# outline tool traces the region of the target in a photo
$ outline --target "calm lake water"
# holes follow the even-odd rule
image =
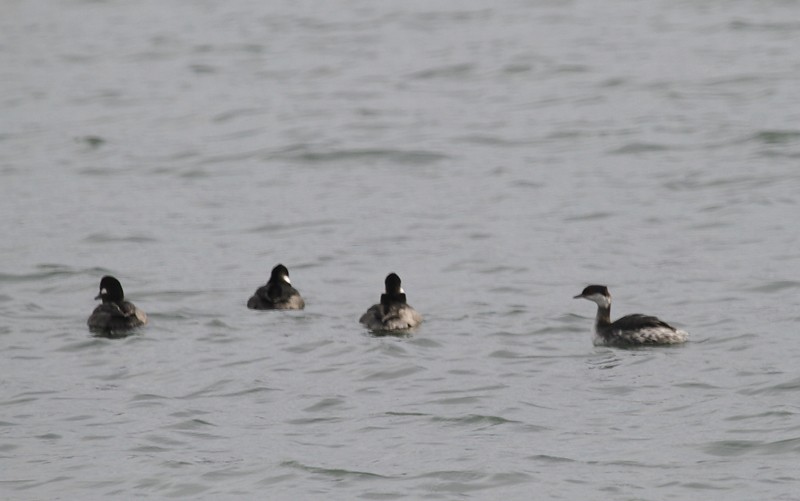
[[[10,1],[0,17],[0,338],[0,497],[7,499],[191,498],[198,499],[797,499],[800,494],[800,206],[800,3],[793,1],[523,1],[296,2]],[[571,297],[591,283],[607,284],[614,295],[613,317],[636,312],[654,314],[691,332],[691,342],[681,347],[621,350],[591,345],[594,305]],[[93,338],[85,324],[103,274],[120,277],[128,297],[151,316],[148,327],[125,339]],[[409,337],[372,337],[356,320],[381,294],[384,276],[397,271],[410,301],[425,317],[425,323]],[[253,312],[244,303],[280,261],[308,303],[303,312]]]

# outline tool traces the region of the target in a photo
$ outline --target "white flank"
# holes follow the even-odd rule
[[[661,327],[650,327],[633,331],[621,332],[617,334],[621,337],[631,342],[645,344],[649,343],[664,344],[673,344],[685,342],[688,336],[685,331],[677,330],[673,330]]]

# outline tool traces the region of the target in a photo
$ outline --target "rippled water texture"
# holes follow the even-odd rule
[[[800,3],[788,1],[524,2],[155,2],[65,0],[56,2],[5,1],[0,19],[0,311],[0,497],[10,499],[188,498],[349,499],[795,499],[799,491],[800,427],[800,256],[798,196],[800,192]],[[621,350],[591,345],[594,304],[571,299],[590,283],[607,284],[615,298],[612,316],[638,312],[656,315],[691,332],[691,343],[674,348]],[[148,327],[124,339],[93,338],[85,324],[103,274],[120,277],[128,298],[150,315]],[[373,337],[356,323],[378,298],[388,272],[399,273],[410,302],[426,317],[420,329],[406,337]],[[280,261],[308,303],[303,312],[253,312],[244,303]]]

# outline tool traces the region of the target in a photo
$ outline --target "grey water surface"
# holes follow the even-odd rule
[[[3,1],[0,33],[0,499],[190,498],[199,499],[796,499],[800,498],[800,5],[794,1],[385,1]],[[615,349],[592,346],[593,303],[571,299],[590,283],[607,284],[615,298],[612,314],[651,313],[691,332],[691,343],[673,348]],[[85,326],[102,275],[117,275],[129,298],[150,315],[149,326],[124,339],[95,338]],[[374,337],[356,321],[379,298],[387,272],[400,274],[410,302],[426,317],[422,327],[405,337]],[[253,312],[244,303],[280,261],[308,303],[303,312]]]

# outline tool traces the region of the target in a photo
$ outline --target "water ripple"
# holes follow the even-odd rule
[[[418,150],[376,149],[354,149],[311,151],[304,148],[298,149],[292,149],[272,155],[273,159],[294,161],[305,163],[331,163],[368,162],[384,161],[390,163],[413,165],[426,165],[446,160],[450,156],[437,152]]]
[[[348,470],[339,468],[325,468],[306,465],[297,461],[290,460],[280,463],[280,466],[288,468],[299,469],[303,470],[307,472],[321,475],[334,477],[340,479],[354,478],[358,479],[373,478],[391,478],[385,476],[369,472]]]
[[[647,143],[631,143],[612,150],[608,153],[616,155],[631,155],[666,151],[675,148],[666,145]]]
[[[800,452],[800,437],[770,442],[751,440],[727,440],[711,442],[701,446],[706,453],[716,456],[729,457],[750,454],[768,455],[783,454],[795,454]]]
[[[762,285],[747,288],[747,290],[754,292],[767,293],[772,293],[783,292],[789,289],[795,289],[800,288],[800,281],[780,280],[779,281],[775,281]]]
[[[772,384],[753,389],[744,389],[738,390],[738,393],[745,395],[774,395],[789,394],[800,391],[800,376],[787,382]]]
[[[418,71],[411,74],[409,78],[426,80],[431,79],[438,79],[461,78],[467,76],[473,71],[474,67],[471,63],[462,63],[453,65],[441,66]]]
[[[760,131],[753,136],[753,140],[761,143],[770,145],[783,144],[800,143],[800,130],[763,130],[765,131]]]
[[[114,243],[118,242],[129,243],[149,243],[156,242],[159,240],[152,237],[141,235],[118,236],[107,234],[94,233],[84,238],[84,242],[97,244],[102,243]]]

